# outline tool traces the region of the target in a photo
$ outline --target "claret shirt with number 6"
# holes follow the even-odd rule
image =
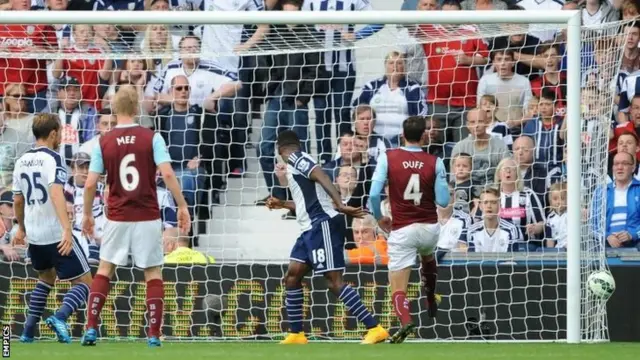
[[[94,147],[89,171],[101,174],[106,173],[109,190],[106,216],[108,220],[126,222],[149,221],[160,219],[160,213],[158,205],[156,189],[156,169],[159,164],[171,161],[166,145],[162,137],[151,130],[135,124],[129,125],[119,125],[100,138],[99,146]]]

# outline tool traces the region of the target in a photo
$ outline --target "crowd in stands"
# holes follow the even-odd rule
[[[10,188],[14,163],[34,142],[30,127],[35,112],[57,113],[63,124],[61,152],[71,174],[65,190],[74,227],[81,223],[83,187],[92,151],[101,136],[115,126],[110,99],[124,85],[134,86],[141,98],[139,122],[163,135],[195,222],[192,234],[177,233],[173,200],[159,179],[157,184],[165,234],[165,247],[169,262],[211,263],[214,259],[190,249],[206,229],[212,206],[220,203],[229,177],[243,177],[247,168],[247,149],[255,148],[269,195],[283,198],[290,195],[277,179],[284,168],[278,161],[275,140],[280,130],[292,128],[334,181],[347,205],[367,207],[372,176],[379,153],[402,145],[402,121],[411,116],[423,117],[428,129],[424,150],[444,159],[450,175],[452,200],[448,208],[439,209],[443,235],[438,247],[444,252],[489,252],[559,250],[567,248],[566,122],[565,115],[567,92],[565,31],[532,25],[524,32],[489,38],[474,26],[415,25],[397,29],[409,39],[383,59],[385,71],[356,89],[356,63],[354,50],[301,51],[310,48],[322,49],[375,36],[384,25],[371,24],[354,31],[354,26],[277,25],[131,26],[95,25],[0,25],[0,182],[0,232],[5,234],[0,249],[8,261],[25,258],[25,251],[9,243],[14,227]],[[640,145],[640,20],[640,0],[405,0],[403,11],[456,11],[460,10],[557,11],[581,9],[584,26],[626,20],[617,33],[591,37],[583,42],[583,122],[604,117],[610,122],[609,163],[604,244],[612,248],[636,248],[640,242]],[[373,9],[368,0],[0,0],[0,9],[30,11],[365,11]],[[345,218],[348,258],[355,263],[387,263],[385,235],[371,216],[360,219]],[[100,187],[95,201],[96,233],[90,240],[92,259],[97,259],[106,189]],[[50,61],[29,56],[29,52],[63,54]],[[274,55],[251,55],[253,48],[284,50]],[[258,144],[249,143],[251,130],[260,133]],[[315,120],[315,140],[308,128],[312,115]],[[589,142],[590,128],[584,124],[583,142]],[[616,102],[611,115],[604,112],[612,98]],[[615,66],[618,49],[623,53],[620,69]],[[332,143],[332,124],[336,128],[337,146]],[[282,219],[296,219],[291,210]],[[260,128],[253,125],[254,119],[262,119]],[[254,204],[263,206],[268,196]]]

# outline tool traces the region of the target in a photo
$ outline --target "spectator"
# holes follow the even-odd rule
[[[609,169],[609,173],[612,178],[613,176],[613,161],[616,153],[624,152],[632,155],[636,158],[636,162],[640,159],[640,155],[639,142],[638,138],[635,132],[626,131],[621,133],[617,140],[617,151],[613,153],[610,153],[609,160],[610,158]],[[634,178],[640,180],[640,166],[637,166],[634,170]]]
[[[518,34],[499,36],[488,40],[488,49],[492,52],[507,49],[512,49],[514,52],[514,57],[516,61],[515,70],[516,73],[533,79],[538,73],[538,69],[531,66],[531,61],[535,56],[537,52],[537,48],[541,41],[536,37],[523,31]],[[508,9],[510,10],[524,10],[523,8],[516,5]],[[516,25],[520,30],[521,26]]]
[[[420,25],[418,35],[423,40],[428,72],[427,97],[431,113],[444,119],[446,128],[445,142],[457,142],[466,137],[467,132],[463,122],[467,110],[476,106],[476,97],[478,85],[478,76],[474,66],[483,66],[487,64],[488,53],[486,45],[477,33],[475,27],[461,26],[451,32],[450,28],[440,25]],[[434,40],[433,37],[440,39],[450,37],[469,37],[465,40]],[[431,6],[421,7],[422,1],[419,5],[419,10],[432,10]],[[424,0],[426,5],[432,0]]]
[[[0,96],[5,97],[8,93],[6,87],[11,84],[23,84],[26,98],[24,111],[32,113],[46,110],[47,105],[47,90],[48,86],[47,75],[47,61],[42,59],[36,59],[31,58],[0,58]],[[3,43],[5,51],[12,53],[47,52],[56,50],[58,46],[55,29],[49,25],[37,25],[1,24],[0,29],[0,38],[5,39]],[[17,11],[30,11],[30,2],[23,0],[10,0],[10,9]]]
[[[448,172],[449,166],[448,156],[446,156],[445,144],[443,143],[442,134],[441,123],[440,119],[434,116],[425,116],[426,125],[426,129],[427,135],[424,139],[423,150],[437,157],[444,159],[445,168],[446,168]]]
[[[467,231],[472,223],[471,219],[468,212],[461,211],[455,208],[458,199],[454,196],[455,191],[453,183],[449,183],[450,199],[449,205],[444,208],[438,208],[438,220],[441,226],[439,239],[436,247],[443,252],[466,252],[468,248],[467,237]]]
[[[64,50],[66,57],[55,60],[52,70],[53,78],[60,79],[67,77],[75,78],[80,86],[81,94],[78,100],[84,104],[100,110],[102,107],[102,99],[107,89],[112,77],[113,62],[109,60],[93,59],[78,59],[74,58],[74,54],[83,54],[99,56],[104,52],[108,53],[108,49],[102,49],[91,47],[91,43],[93,38],[93,31],[90,25],[75,25],[73,28],[74,42],[73,47]]]
[[[399,146],[402,129],[402,123],[408,116],[425,115],[427,110],[424,93],[420,84],[407,79],[405,68],[405,56],[394,50],[385,57],[385,75],[364,85],[361,93],[354,103],[354,107],[360,104],[370,105],[376,114],[376,120],[375,132],[383,136],[395,147]]]
[[[495,72],[486,74],[480,79],[477,91],[478,103],[481,103],[482,96],[487,95],[492,95],[496,97],[497,107],[495,113],[495,117],[498,121],[507,123],[509,127],[517,127],[521,125],[521,120],[523,116],[523,109],[528,103],[532,95],[530,83],[528,79],[524,76],[514,73],[514,59],[513,50],[506,50],[492,51],[492,59]]]
[[[387,242],[383,235],[377,233],[377,224],[372,215],[366,215],[363,219],[354,218],[352,224],[354,241],[357,247],[353,249],[347,250],[347,256],[350,264],[372,264],[387,265],[389,260],[387,249]]]
[[[99,146],[99,141],[101,137],[115,127],[117,123],[115,116],[112,114],[110,109],[104,109],[99,113],[97,115],[98,119],[97,123],[97,127],[98,133],[93,136],[92,138],[85,142],[81,145],[78,151],[83,153],[90,154],[92,153],[95,146]]]
[[[169,228],[163,234],[163,241],[165,245],[165,252],[167,252],[164,258],[164,263],[174,265],[206,265],[215,263],[215,259],[213,257],[192,249],[189,247],[190,241],[189,237],[179,234],[176,228]]]
[[[72,207],[72,224],[75,229],[80,230],[82,229],[85,184],[89,171],[90,155],[86,153],[78,152],[70,160],[72,177],[71,175],[64,186],[64,194],[67,201]],[[105,200],[105,184],[98,182],[96,190],[96,195],[93,203],[92,212],[95,222],[95,232],[87,240],[89,244],[99,247],[104,232],[104,228],[107,220],[104,212]]]
[[[559,69],[561,58],[559,55],[559,48],[558,44],[552,43],[545,43],[538,47],[540,57],[546,58],[544,70],[541,76],[537,77],[531,81],[531,89],[533,94],[540,99],[543,89],[548,89],[555,93],[556,100],[555,105],[556,115],[564,117],[565,112],[566,86],[566,72]]]
[[[212,146],[201,140],[201,119],[203,115],[203,109],[197,105],[190,105],[191,89],[189,79],[183,75],[177,75],[171,79],[172,102],[158,111],[155,121],[155,128],[163,137],[167,145],[172,162],[172,166],[181,185],[185,199],[192,210],[198,200],[199,190],[203,190],[204,181],[203,170],[200,165],[200,154],[204,151],[201,147]],[[215,106],[214,101],[210,96],[204,103],[207,110],[212,111]]]
[[[472,159],[472,171],[471,175],[473,186],[481,188],[493,182],[493,176],[496,167],[501,160],[506,157],[509,153],[504,141],[488,134],[486,130],[489,125],[489,120],[484,111],[474,108],[467,113],[467,125],[470,135],[466,138],[456,144],[452,151],[452,158],[458,154],[463,153],[469,154]]]
[[[340,193],[343,203],[347,204],[351,202],[353,193],[357,185],[358,172],[354,167],[350,166],[341,166],[338,170],[338,175],[336,181],[336,185]],[[361,199],[354,199],[356,203],[361,203]],[[362,204],[358,205],[353,205],[357,207],[362,207]]]
[[[513,143],[513,138],[510,130],[506,123],[501,121],[496,118],[496,116],[498,105],[496,97],[492,95],[483,95],[480,99],[480,108],[485,111],[488,118],[492,120],[491,125],[486,129],[489,135],[502,139],[510,151]]]
[[[522,178],[524,187],[532,189],[543,203],[545,203],[547,189],[550,182],[548,179],[549,172],[544,164],[534,164],[534,157],[535,143],[532,137],[526,136],[520,136],[514,143],[513,149],[514,159],[517,164],[519,170]],[[558,171],[552,169],[553,172]]]
[[[481,10],[507,10],[507,6],[505,2],[501,0],[464,0],[460,2],[461,9],[470,11]]]
[[[567,185],[565,182],[552,184],[549,190],[549,201],[551,208],[545,226],[545,231],[546,247],[564,249],[567,247],[568,233],[568,219],[566,211],[567,207]]]
[[[633,172],[636,166],[636,160],[634,156],[625,152],[620,152],[615,156],[613,165],[614,169],[615,180],[607,186],[606,215],[605,237],[606,237],[607,246],[615,248],[626,247],[632,247],[636,245],[640,237],[640,203],[637,202],[640,197],[640,181],[633,178]]]
[[[633,124],[634,128],[634,132],[640,137],[640,95],[636,95],[631,102],[629,113],[629,121]]]
[[[500,192],[500,198],[501,204],[500,213],[500,218],[517,226],[523,236],[523,240],[528,243],[528,250],[534,250],[543,246],[542,239],[544,234],[545,210],[543,204],[533,190],[524,186],[521,174],[517,165],[513,159],[508,158],[501,161],[496,170],[496,183]]]
[[[623,0],[621,9],[622,15],[622,21],[635,20],[640,16],[640,5],[634,0]]]
[[[618,75],[617,83],[621,85],[625,78],[636,71],[640,69],[640,21],[635,21],[626,26],[624,32],[624,44],[621,64]],[[606,50],[605,51],[605,56],[607,55]],[[596,57],[600,54],[596,53]]]
[[[159,184],[156,189],[159,208],[161,213],[161,217],[163,229],[168,229],[177,227],[177,213],[176,211],[177,207],[174,199],[170,192],[162,185]]]
[[[177,25],[169,26],[156,24],[147,26],[143,34],[141,31],[137,36],[144,35],[140,42],[144,50],[152,41],[156,42],[155,46],[159,46],[158,49],[164,49],[166,45],[170,51],[178,51],[178,44],[180,39],[184,36],[189,35],[189,25]],[[193,11],[198,10],[202,1],[198,0],[171,1],[169,0],[151,0],[149,7],[149,11],[167,11],[171,10],[182,11]],[[154,37],[156,39],[147,39]]]
[[[77,79],[72,77],[66,77],[61,80],[57,95],[59,108],[55,111],[58,115],[62,124],[62,131],[60,150],[61,155],[65,162],[69,165],[73,155],[78,152],[80,146],[95,136],[97,117],[97,113],[95,109],[86,103],[81,102],[81,87]]]
[[[584,7],[582,10],[582,23],[584,26],[597,25],[604,23],[608,23],[620,21],[620,12],[615,9],[609,2],[609,0],[584,0]]]
[[[111,107],[111,100],[120,87],[126,85],[132,86],[138,93],[140,99],[143,99],[140,106],[140,110],[138,120],[139,124],[146,127],[153,127],[153,119],[149,114],[149,110],[154,111],[154,105],[152,100],[153,96],[153,85],[155,84],[148,81],[152,77],[147,69],[148,62],[142,59],[128,59],[124,61],[123,70],[116,73],[118,77],[117,82],[110,86],[104,98],[105,102],[105,106]]]
[[[136,32],[134,31],[121,31],[131,27],[121,27],[119,28],[114,25],[108,24],[93,25],[94,38],[93,39],[94,45],[108,53],[125,53],[130,52],[132,48],[131,43],[135,40]],[[141,26],[141,31],[145,27]],[[118,61],[113,61],[117,64],[118,64]]]
[[[558,166],[562,159],[562,148],[564,145],[564,139],[567,125],[563,124],[563,119],[555,114],[555,93],[548,89],[543,89],[538,107],[539,111],[539,117],[526,122],[523,129],[523,135],[529,136],[533,138],[536,145],[535,154],[535,160],[536,164],[542,165],[546,164],[547,169]]]
[[[147,65],[147,69],[150,70],[155,78],[159,76],[165,66],[175,57],[179,50],[180,37],[177,38],[170,35],[170,28],[166,25],[157,24],[155,25],[149,25],[144,32],[144,36],[141,42],[141,51],[150,58]],[[154,83],[151,79],[149,82]]]
[[[23,248],[20,246],[16,246],[12,245],[12,241],[14,230],[14,223],[15,217],[13,209],[13,194],[11,190],[2,189],[0,192],[0,215],[1,219],[0,224],[0,251],[5,262],[20,261],[24,256]]]
[[[525,10],[542,11],[559,11],[563,9],[564,2],[560,0],[522,0],[517,2],[517,5],[521,7]],[[543,41],[549,41],[554,39],[557,27],[553,27],[537,24],[531,24],[528,33]]]
[[[617,60],[613,60],[614,53],[611,49],[618,46],[615,40],[609,37],[595,39],[593,47],[594,62],[583,73],[582,78],[583,88],[588,89],[593,88],[599,91],[609,93],[615,88],[616,95],[620,93],[624,79],[628,75],[623,72],[618,75],[615,74],[616,68],[615,64]],[[616,98],[615,102],[619,104],[619,99]]]
[[[173,96],[169,93],[173,83],[173,78],[179,76],[186,76],[189,81],[190,97],[189,101],[191,105],[195,105],[206,108],[205,101],[215,105],[210,112],[218,109],[217,103],[221,98],[231,96],[236,92],[240,85],[235,74],[227,72],[210,63],[201,60],[195,54],[200,54],[200,41],[197,37],[191,36],[186,36],[180,40],[180,60],[171,61],[166,67],[156,83],[154,88],[155,98],[159,105],[164,106],[172,104]]]
[[[281,25],[275,26],[268,38],[269,42],[277,37],[286,39],[287,43],[294,51],[272,56],[273,63],[270,72],[270,81],[267,87],[267,103],[260,138],[258,155],[268,191],[278,198],[285,198],[285,192],[274,176],[277,134],[284,129],[289,128],[296,133],[302,144],[302,151],[310,152],[308,131],[309,123],[308,105],[314,94],[328,92],[328,83],[319,79],[321,62],[320,53],[306,52],[296,52],[295,49],[303,49],[302,39],[312,41],[319,38],[320,34],[307,25]],[[284,11],[299,11],[295,0],[283,3]]]
[[[136,31],[144,30],[145,26],[120,26],[119,29],[112,25],[96,25],[94,28],[97,37],[99,37],[104,44],[109,44],[114,52],[122,52],[128,50],[135,40],[136,36]],[[145,11],[145,0],[95,0],[94,5],[94,10],[101,11]]]
[[[32,133],[33,114],[27,113],[27,105],[28,101],[25,100],[26,93],[23,85],[14,83],[4,85],[4,96],[2,99],[2,126],[0,129],[0,186],[7,187],[11,184],[13,171],[16,160],[23,154],[30,149],[35,142],[35,139]]]
[[[356,77],[355,58],[355,50],[349,49],[347,50],[332,50],[324,52],[322,58],[324,69],[328,74],[329,82],[329,91],[325,93],[317,93],[314,97],[314,107],[316,114],[316,136],[318,144],[318,152],[321,164],[331,160],[332,149],[331,138],[331,109],[334,110],[333,118],[338,134],[351,130],[349,106],[352,100]],[[338,46],[343,46],[340,42],[352,43],[367,38],[381,30],[385,25],[368,25],[354,32],[355,24],[348,25],[321,25],[316,27],[324,36],[324,48],[332,49]],[[367,11],[373,9],[370,0],[348,0],[332,2],[323,0],[305,0],[302,5],[302,11]]]
[[[376,119],[376,112],[368,105],[357,105],[354,110],[352,119],[355,135],[368,139],[368,155],[376,159],[380,154],[384,152],[392,146],[389,140],[380,135],[375,131]],[[340,157],[340,146],[336,152],[336,159]]]
[[[522,236],[520,230],[513,224],[500,218],[501,204],[500,193],[497,189],[488,187],[482,191],[480,197],[479,206],[483,214],[482,220],[476,222],[468,228],[467,238],[469,243],[469,251],[482,252],[509,252],[517,250],[517,244],[522,241]]]
[[[69,0],[47,0],[45,1],[32,1],[31,10],[58,11],[66,11],[69,5]],[[64,49],[70,46],[71,34],[71,26],[66,24],[58,24],[53,26],[55,30],[58,43],[60,49]]]
[[[457,153],[452,160],[452,165],[453,179],[452,184],[454,191],[453,195],[454,199],[453,205],[455,210],[469,214],[473,212],[475,205],[474,200],[478,198],[480,192],[473,186],[471,177],[472,163],[472,156],[466,153]]]

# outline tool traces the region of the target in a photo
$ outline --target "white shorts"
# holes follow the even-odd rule
[[[441,224],[429,224],[415,223],[400,229],[391,231],[388,240],[388,252],[389,260],[388,269],[391,271],[396,271],[415,266],[417,254],[424,255],[431,255],[435,250],[438,242]]]
[[[119,266],[126,266],[128,263],[128,258],[130,254],[136,267],[144,269],[163,265],[164,259],[162,238],[161,219],[156,220],[135,222],[120,222],[107,219],[104,228],[104,233],[100,250],[100,259]]]

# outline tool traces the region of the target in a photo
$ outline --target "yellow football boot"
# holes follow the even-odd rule
[[[280,342],[280,344],[290,345],[291,344],[297,344],[299,345],[308,344],[308,340],[306,337],[304,332],[299,332],[301,333],[288,333],[288,334],[285,339]]]
[[[380,325],[376,326],[376,327],[369,329],[363,340],[360,344],[365,344],[369,345],[372,344],[376,344],[384,341],[389,338],[389,333]]]

